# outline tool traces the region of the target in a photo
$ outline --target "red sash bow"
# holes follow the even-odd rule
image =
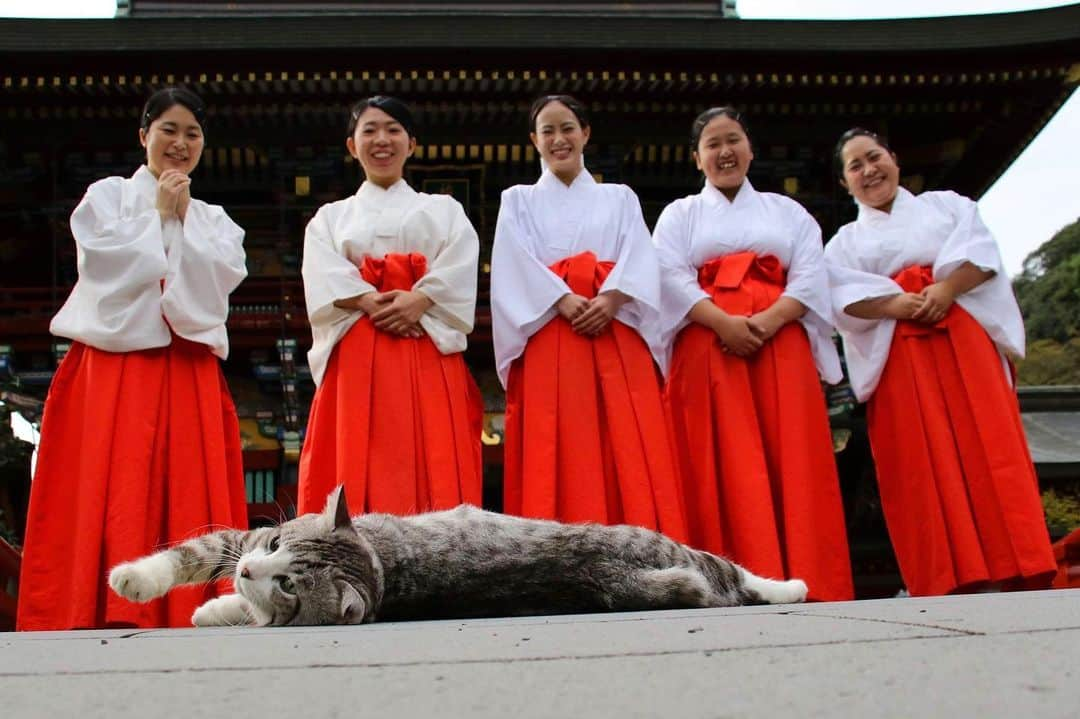
[[[698,274],[699,285],[710,294],[714,303],[729,313],[748,316],[771,305],[786,287],[786,272],[778,258],[772,255],[760,256],[753,252],[746,251],[714,258],[700,267]]]
[[[549,269],[566,282],[573,293],[592,299],[595,296],[615,265],[613,261],[598,261],[596,256],[591,250],[562,259],[550,266]]]
[[[364,280],[374,286],[378,292],[385,292],[398,289],[405,290],[410,290],[417,281],[426,274],[427,259],[422,253],[389,253],[382,258],[365,257],[360,268],[361,275]]]

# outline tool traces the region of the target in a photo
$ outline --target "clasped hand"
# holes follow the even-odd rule
[[[155,206],[161,217],[163,222],[175,217],[183,222],[190,203],[190,177],[179,170],[167,169],[162,172],[158,178]]]
[[[895,319],[903,319],[917,321],[929,324],[935,323],[943,319],[955,300],[955,295],[950,287],[942,281],[928,286],[918,293],[907,292],[890,297],[886,305],[886,314]]]
[[[718,316],[712,327],[720,339],[724,350],[741,357],[746,357],[756,352],[784,326],[786,320],[777,313],[765,310],[748,317],[744,316],[723,314]]]
[[[729,315],[725,313],[719,316],[714,323],[712,328],[720,339],[724,350],[740,357],[747,357],[761,348],[768,337],[764,336],[767,330],[755,322],[760,316],[749,317],[737,315]]]
[[[334,302],[335,306],[359,310],[365,313],[377,329],[404,337],[419,338],[425,334],[419,322],[424,313],[435,303],[421,292],[404,290],[392,290],[387,292],[369,292],[359,296]]]
[[[955,294],[950,286],[944,282],[939,282],[928,286],[921,291],[920,295],[923,299],[923,305],[912,315],[912,319],[930,324],[935,323],[943,319],[955,300]]]
[[[573,330],[579,334],[590,336],[597,336],[607,329],[620,307],[630,298],[619,291],[608,291],[589,299],[577,294],[567,293],[558,301],[556,308],[560,315],[570,322]]]

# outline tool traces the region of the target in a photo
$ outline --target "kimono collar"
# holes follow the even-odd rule
[[[131,179],[140,194],[151,196],[155,196],[157,187],[157,180],[146,165],[142,165],[136,170]]]
[[[883,222],[891,217],[896,216],[898,212],[903,213],[908,206],[914,201],[915,196],[902,186],[898,186],[897,193],[894,199],[890,212],[885,212],[856,201],[858,209],[858,214],[857,221],[870,222]]]
[[[700,194],[709,206],[725,208],[735,206],[744,206],[756,192],[748,178],[744,179],[733,201],[729,201],[724,194],[707,180]]]
[[[549,169],[545,169],[536,184],[539,187],[550,190],[574,191],[580,189],[585,186],[597,184],[591,173],[583,166],[569,187],[566,185],[556,176]]]
[[[357,198],[376,207],[381,206],[402,204],[417,195],[416,191],[412,189],[404,179],[400,179],[388,188],[384,188],[372,182],[365,180],[355,194]]]

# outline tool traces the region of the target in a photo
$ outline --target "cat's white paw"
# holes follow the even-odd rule
[[[769,604],[781,604],[804,602],[807,594],[807,586],[804,581],[799,579],[783,580],[774,580],[757,576],[742,568],[744,581],[747,587],[758,593],[762,600]]]
[[[175,583],[175,568],[173,562],[166,553],[160,553],[129,562],[120,564],[113,568],[109,575],[109,586],[119,595],[134,602],[146,602],[164,595]]]
[[[209,600],[197,608],[191,618],[193,625],[198,627],[221,626],[233,626],[254,624],[254,620],[249,601],[239,594],[229,594]]]
[[[797,603],[804,602],[808,592],[808,588],[805,582],[799,579],[793,579],[782,583],[784,586],[780,593],[786,593],[786,597],[782,603]]]

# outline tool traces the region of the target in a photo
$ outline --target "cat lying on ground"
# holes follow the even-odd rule
[[[465,505],[452,510],[404,517],[370,513],[350,519],[343,488],[331,494],[324,512],[302,516],[274,528],[217,531],[112,569],[108,580],[113,590],[131,601],[144,602],[163,595],[176,585],[204,583],[231,575],[238,593],[212,599],[197,609],[191,619],[196,626],[357,624],[370,621],[478,617],[710,607],[804,601],[807,589],[803,580],[777,581],[760,577],[721,557],[687,547],[651,530],[626,525],[568,524],[496,514]]]

